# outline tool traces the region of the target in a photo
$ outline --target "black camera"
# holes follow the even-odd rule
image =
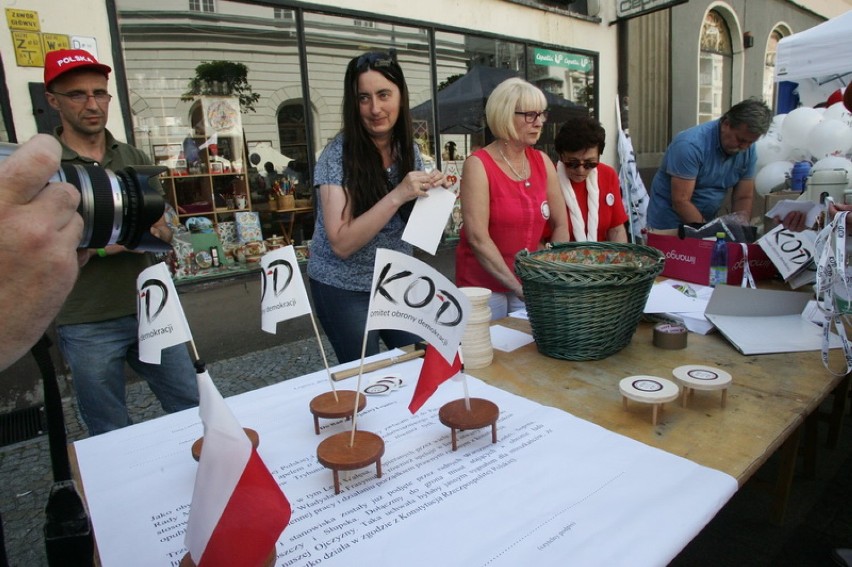
[[[167,169],[161,166],[132,166],[114,171],[97,166],[62,163],[60,168],[50,181],[60,181],[70,183],[80,191],[81,199],[77,210],[84,220],[84,231],[79,248],[103,248],[111,244],[120,244],[130,249],[153,252],[166,252],[172,249],[169,244],[153,236],[149,228],[162,217],[165,209],[165,201],[158,191],[150,185],[149,181]],[[18,145],[0,142],[0,162],[14,152]]]

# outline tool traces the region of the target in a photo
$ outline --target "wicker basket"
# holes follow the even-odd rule
[[[551,357],[572,360],[597,360],[618,352],[629,343],[641,317],[654,279],[663,270],[664,256],[658,250],[644,245],[603,242],[573,242],[554,245],[551,249],[534,252],[520,251],[516,257],[515,270],[521,281],[534,338],[540,352]]]

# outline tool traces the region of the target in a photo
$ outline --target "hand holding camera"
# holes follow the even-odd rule
[[[0,327],[0,369],[4,368],[24,353],[44,331],[70,292],[77,277],[79,260],[87,256],[78,253],[84,226],[83,220],[76,210],[80,200],[80,192],[70,184],[56,181],[48,182],[60,166],[61,146],[52,136],[37,135],[0,164],[0,265],[4,274],[0,281],[0,310],[4,315],[4,321]]]

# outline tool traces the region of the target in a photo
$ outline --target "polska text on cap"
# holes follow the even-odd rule
[[[49,52],[45,55],[44,76],[44,82],[46,89],[56,79],[62,75],[72,70],[84,68],[88,68],[103,73],[107,78],[112,69],[109,66],[99,63],[92,54],[82,49],[63,49]]]

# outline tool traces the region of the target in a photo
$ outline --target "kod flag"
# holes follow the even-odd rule
[[[262,331],[275,334],[278,322],[311,313],[311,307],[293,246],[289,245],[271,252],[263,256],[261,260],[262,273],[261,292]]]
[[[139,357],[141,361],[160,365],[161,350],[193,340],[169,270],[163,262],[145,269],[137,278],[137,302]]]
[[[197,375],[200,401],[199,410],[204,428],[204,439],[195,481],[186,531],[185,543],[194,562],[199,567],[255,567],[262,564],[274,549],[279,536],[286,527],[291,517],[291,507],[280,487],[263,462],[242,428],[205,371]]]
[[[410,332],[419,336],[437,349],[448,363],[452,363],[458,350],[471,308],[469,299],[448,279],[430,266],[408,255],[394,251],[380,248],[377,252],[372,283],[370,304],[367,321],[367,331],[381,329],[395,329]]]

